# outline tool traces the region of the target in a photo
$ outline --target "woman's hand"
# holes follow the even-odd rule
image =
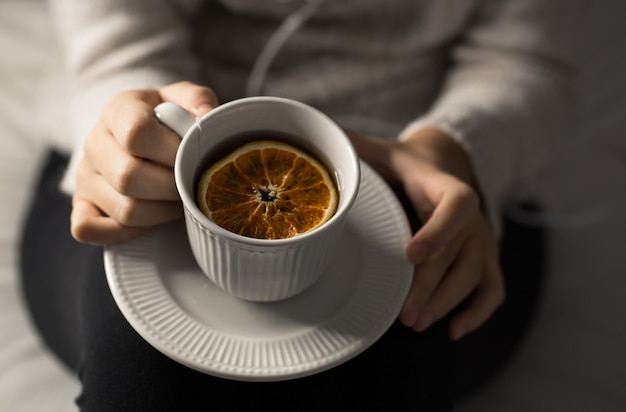
[[[423,331],[444,316],[470,296],[468,305],[451,319],[449,334],[452,339],[458,339],[483,324],[503,302],[505,295],[504,283],[499,263],[499,248],[481,208],[479,196],[473,186],[472,170],[469,160],[457,143],[438,129],[421,129],[405,141],[367,137],[348,132],[360,156],[389,180],[401,183],[418,215],[424,224],[408,243],[406,251],[408,259],[415,265],[414,280],[399,317],[402,323],[416,331]]]
[[[72,201],[71,232],[77,241],[99,245],[106,245],[121,242],[136,236],[159,224],[179,218],[182,214],[182,209],[175,185],[173,169],[176,152],[181,138],[159,122],[152,109],[161,102],[170,101],[180,105],[199,118],[217,105],[217,98],[211,89],[186,82],[180,82],[156,89],[128,91],[118,94],[107,104],[99,120],[84,142],[84,156],[77,169],[76,188]]]

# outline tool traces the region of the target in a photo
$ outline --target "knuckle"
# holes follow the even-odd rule
[[[91,224],[89,219],[84,218],[78,214],[73,211],[71,214],[70,227],[70,233],[73,238],[77,241],[81,243],[95,243],[94,233],[94,229]]]
[[[91,240],[90,235],[90,228],[81,220],[72,220],[70,231],[73,238],[79,242],[83,243],[87,243]]]
[[[173,88],[177,88],[179,90],[184,90],[185,93],[192,94],[202,94],[212,90],[205,86],[200,85],[190,81],[184,80],[176,83],[172,84]]]
[[[116,191],[123,195],[130,196],[134,193],[139,178],[138,176],[140,172],[140,161],[137,159],[129,159],[129,160],[122,162],[117,169],[112,181],[112,185]]]
[[[478,210],[480,204],[480,200],[478,195],[476,191],[469,185],[464,183],[460,185],[457,192],[457,196],[458,202],[465,208],[474,210]]]
[[[150,133],[150,128],[154,125],[155,121],[151,113],[141,112],[126,121],[125,125],[122,129],[123,136],[120,137],[127,151],[135,155],[140,155],[144,153],[146,147],[149,143]]]
[[[114,95],[109,99],[104,107],[105,112],[112,112],[115,107],[116,107],[121,103],[123,103],[127,98],[128,100],[129,92],[127,91],[123,91]]]
[[[191,99],[191,101],[209,101],[212,105],[217,105],[218,99],[213,89],[209,87],[188,81],[181,81],[164,86],[160,90],[168,94],[175,94],[179,96],[183,96],[187,99]]]
[[[133,100],[135,96],[134,91],[129,90],[125,90],[114,95],[110,98],[104,107],[103,114],[103,118],[108,118],[119,117],[123,112],[129,101]]]
[[[137,217],[139,214],[138,210],[141,202],[137,199],[129,197],[125,197],[118,202],[115,211],[115,220],[119,223],[124,226],[133,226],[137,224]]]
[[[211,89],[207,87],[201,87],[198,92],[199,92],[200,97],[204,100],[208,100],[214,104],[216,105],[218,101],[217,97],[214,91]]]
[[[198,87],[196,84],[190,81],[186,80],[183,80],[176,83],[179,87],[183,87],[187,88]]]

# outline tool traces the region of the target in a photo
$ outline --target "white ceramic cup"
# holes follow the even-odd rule
[[[159,120],[183,137],[175,162],[175,181],[184,206],[186,227],[192,252],[201,269],[218,287],[239,298],[255,301],[274,301],[292,297],[312,285],[324,272],[335,250],[348,213],[356,198],[360,182],[360,169],[358,156],[351,143],[341,128],[323,113],[303,103],[283,98],[271,97],[249,97],[222,104],[199,119],[195,119],[181,107],[171,103],[163,103],[154,109]],[[229,231],[216,224],[203,214],[196,203],[197,183],[208,156],[235,136],[254,131],[271,132],[293,136],[293,143],[312,150],[326,163],[337,184],[339,200],[335,214],[325,223],[310,231],[291,238],[270,240],[246,237]]]

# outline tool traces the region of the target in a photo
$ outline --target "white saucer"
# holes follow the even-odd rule
[[[165,225],[143,236],[126,243],[106,248],[104,256],[108,282],[115,300],[124,316],[143,338],[164,354],[185,365],[208,374],[232,379],[252,381],[271,381],[291,379],[317,373],[340,364],[359,354],[379,339],[395,320],[411,283],[413,271],[403,252],[412,231],[401,206],[387,184],[366,164],[362,162],[362,180],[359,196],[350,214],[343,240],[328,270],[319,281],[300,295],[280,302],[256,303],[238,299],[217,288],[199,269],[190,251],[182,221]]]

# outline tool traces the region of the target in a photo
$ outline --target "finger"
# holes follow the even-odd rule
[[[125,196],[115,190],[102,176],[98,174],[86,164],[77,170],[77,193],[83,198],[98,206],[103,214],[112,218],[123,226],[134,227],[152,226],[171,221],[182,216],[182,209],[180,201],[164,201],[139,199]],[[78,181],[89,182],[89,185],[78,185]]]
[[[106,216],[94,205],[88,201],[74,196],[72,204],[73,206],[71,214],[71,234],[79,242],[102,246],[123,242],[140,235],[150,229],[148,228],[133,228],[123,226],[111,218]]]
[[[445,273],[447,265],[444,259],[435,259],[419,266],[415,268],[413,279],[409,292],[404,302],[399,315],[399,319],[406,327],[414,327],[424,307]]]
[[[483,246],[480,238],[475,236],[468,239],[461,248],[454,262],[449,269],[424,307],[414,326],[415,331],[422,332],[432,324],[438,321],[442,318],[458,305],[477,288],[483,271],[484,259]]]
[[[485,323],[504,302],[506,294],[505,286],[501,269],[496,259],[489,259],[485,268],[485,273],[468,306],[459,314],[452,319],[449,332],[451,339],[458,340],[470,332],[475,330]]]
[[[476,194],[472,188],[464,183],[447,177],[441,177],[449,182],[439,182],[445,189],[424,188],[434,201],[435,207],[431,214],[420,229],[410,241],[407,246],[407,255],[411,262],[418,264],[422,263],[431,255],[446,245],[462,231],[469,220],[478,213],[479,202]],[[433,193],[441,190],[443,193]]]
[[[411,287],[401,310],[399,318],[404,325],[410,327],[415,327],[417,321],[434,292],[438,287],[462,244],[461,240],[457,240],[424,263],[416,266],[414,275]]]
[[[106,107],[103,114],[104,131],[113,136],[120,146],[131,154],[166,166],[173,167],[177,150],[181,139],[172,131],[160,123],[154,114],[153,107],[160,102],[161,98],[156,90],[146,90],[144,91],[127,91],[116,96]]]
[[[218,105],[218,100],[213,90],[207,87],[190,82],[184,81],[165,86],[159,89],[162,100],[172,102],[177,104],[184,108],[195,116],[200,117]]]
[[[392,139],[378,138],[363,135],[352,130],[345,128],[343,130],[349,138],[360,157],[371,166],[384,178],[390,182],[397,182],[398,177],[389,164],[389,160],[390,152],[393,148],[395,143]]]
[[[143,159],[130,154],[121,146],[116,139],[105,131],[96,129],[92,132],[100,135],[96,138],[89,137],[84,143],[84,154],[92,168],[100,175],[118,192],[123,195],[139,199],[166,200],[178,200],[179,196],[176,189],[174,175],[171,168],[152,162]]]

